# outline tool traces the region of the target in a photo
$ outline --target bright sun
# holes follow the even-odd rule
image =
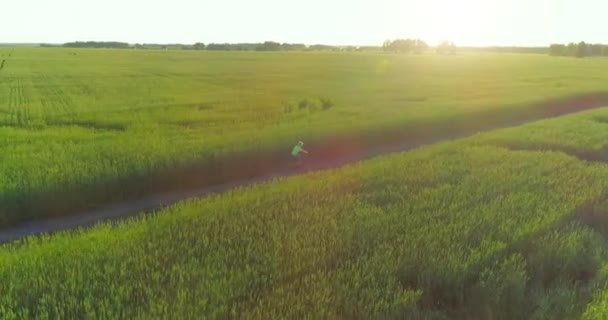
[[[422,9],[426,20],[424,24],[428,28],[425,28],[423,37],[430,42],[438,42],[444,40],[449,40],[464,45],[482,45],[487,44],[492,41],[493,28],[496,26],[496,19],[500,18],[499,8],[496,7],[494,1],[482,0],[431,0],[424,2]]]

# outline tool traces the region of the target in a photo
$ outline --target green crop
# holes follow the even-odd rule
[[[607,113],[603,110],[494,132],[462,140],[425,147],[414,151],[386,156],[336,169],[283,179],[201,199],[182,202],[160,212],[116,224],[102,224],[93,228],[28,239],[0,247],[0,319],[38,318],[241,318],[450,319],[571,319],[586,315],[604,315],[602,289],[607,283],[603,267],[608,262],[607,237],[598,223],[608,207],[604,198],[608,188],[608,165],[578,160],[577,156],[559,151],[513,150],[514,145],[499,145],[499,141],[527,141],[555,135],[562,146],[595,146],[568,132],[575,126],[583,130],[595,116]],[[608,127],[599,122],[597,129]]]
[[[570,116],[541,121],[518,127],[498,131],[494,133],[482,135],[477,139],[479,143],[500,146],[523,149],[554,150],[561,150],[573,153],[583,154],[593,152],[600,152],[608,147],[608,112],[604,109],[584,112],[579,114]]]
[[[466,54],[448,57],[342,53],[290,53],[104,50],[23,48],[1,48],[0,57],[5,62],[0,73],[0,202],[7,207],[16,203],[36,202],[36,193],[52,190],[78,190],[82,187],[102,185],[115,179],[146,175],[155,170],[177,166],[214,157],[227,156],[236,151],[249,151],[280,146],[288,149],[295,141],[320,139],[336,134],[378,130],[422,124],[429,126],[446,119],[465,119],[483,111],[508,108],[518,113],[530,102],[602,89],[608,77],[605,72],[608,59],[566,59],[535,55]],[[7,225],[27,218],[15,213],[0,217],[0,225]]]

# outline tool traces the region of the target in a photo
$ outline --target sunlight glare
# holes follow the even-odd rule
[[[431,0],[424,1],[420,12],[426,21],[421,37],[428,40],[431,43],[437,43],[443,40],[453,41],[462,45],[469,45],[473,46],[487,43],[492,37],[493,32],[501,15],[500,10],[495,1],[485,0],[462,0],[458,1],[450,0]]]

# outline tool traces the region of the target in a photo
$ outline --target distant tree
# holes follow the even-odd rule
[[[602,45],[600,44],[589,44],[587,50],[587,55],[592,56],[601,56],[602,54]]]
[[[545,54],[549,54],[549,47],[528,47],[506,46],[491,46],[489,47],[457,47],[456,49],[464,51],[473,52],[482,52],[503,53],[522,53]]]
[[[129,48],[129,44],[127,43],[110,41],[106,42],[100,42],[92,41],[82,42],[78,41],[76,42],[70,42],[63,44],[63,47],[76,48]]]
[[[211,43],[206,46],[207,51],[208,50],[215,51],[228,50],[228,46],[227,44],[223,44]]]
[[[281,50],[288,51],[303,51],[307,49],[306,45],[302,44],[294,44],[284,43],[282,44],[281,45]]]
[[[384,41],[384,42],[382,46],[383,51],[387,52],[390,51],[392,43],[392,41],[388,40]]]
[[[308,50],[313,51],[338,51],[339,49],[338,47],[326,45],[319,44],[315,44],[308,47]]]
[[[393,40],[391,47],[392,51],[400,53],[410,53],[412,49],[413,45],[413,41],[409,39],[398,39],[394,41]]]
[[[200,43],[198,42],[196,43],[191,47],[195,50],[205,50],[205,45],[204,43]]]
[[[549,52],[550,50],[549,54],[555,56],[559,56],[566,55],[567,53],[567,49],[566,45],[560,44],[551,44],[550,47]]]
[[[419,39],[395,39],[394,41],[388,40],[384,42],[382,47],[385,52],[406,53],[417,53],[417,54],[425,52],[428,48],[428,45],[423,41]]]
[[[577,45],[574,43],[569,43],[566,48],[566,55],[569,56],[576,56],[577,50]]]
[[[280,51],[281,49],[281,44],[277,42],[269,41],[267,41],[257,46],[256,49],[258,51]]]
[[[420,54],[428,50],[428,45],[423,41],[419,39],[414,39],[412,42],[412,52],[418,54]]]
[[[583,41],[581,41],[577,46],[576,52],[576,56],[581,58],[587,56],[588,45]]]
[[[568,43],[567,45],[559,44],[551,44],[549,48],[549,54],[555,56],[564,56],[579,57],[579,58],[591,56],[598,56],[607,55],[608,51],[605,45],[601,44],[589,44],[583,41],[577,43]]]
[[[456,47],[454,43],[452,42],[447,41],[443,41],[438,45],[437,49],[437,53],[442,54],[455,54],[456,50]]]

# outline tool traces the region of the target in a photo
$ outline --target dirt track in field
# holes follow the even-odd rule
[[[34,217],[43,210],[48,216],[0,229],[0,244],[27,236],[58,231],[83,226],[89,226],[98,222],[130,216],[142,212],[160,209],[181,200],[225,191],[238,186],[243,186],[266,181],[273,178],[295,175],[310,171],[331,168],[389,153],[408,150],[442,141],[466,137],[480,132],[523,124],[534,121],[602,107],[608,106],[608,91],[546,101],[530,105],[524,108],[512,108],[506,107],[464,117],[443,120],[430,124],[337,136],[320,141],[308,141],[305,147],[311,152],[303,167],[296,167],[289,155],[290,146],[265,151],[241,153],[225,158],[180,168],[168,169],[148,176],[109,182],[101,185],[75,189],[67,188],[61,191],[43,192],[32,196],[30,200],[15,206],[0,209],[0,216],[5,213],[17,213],[26,217]]]

